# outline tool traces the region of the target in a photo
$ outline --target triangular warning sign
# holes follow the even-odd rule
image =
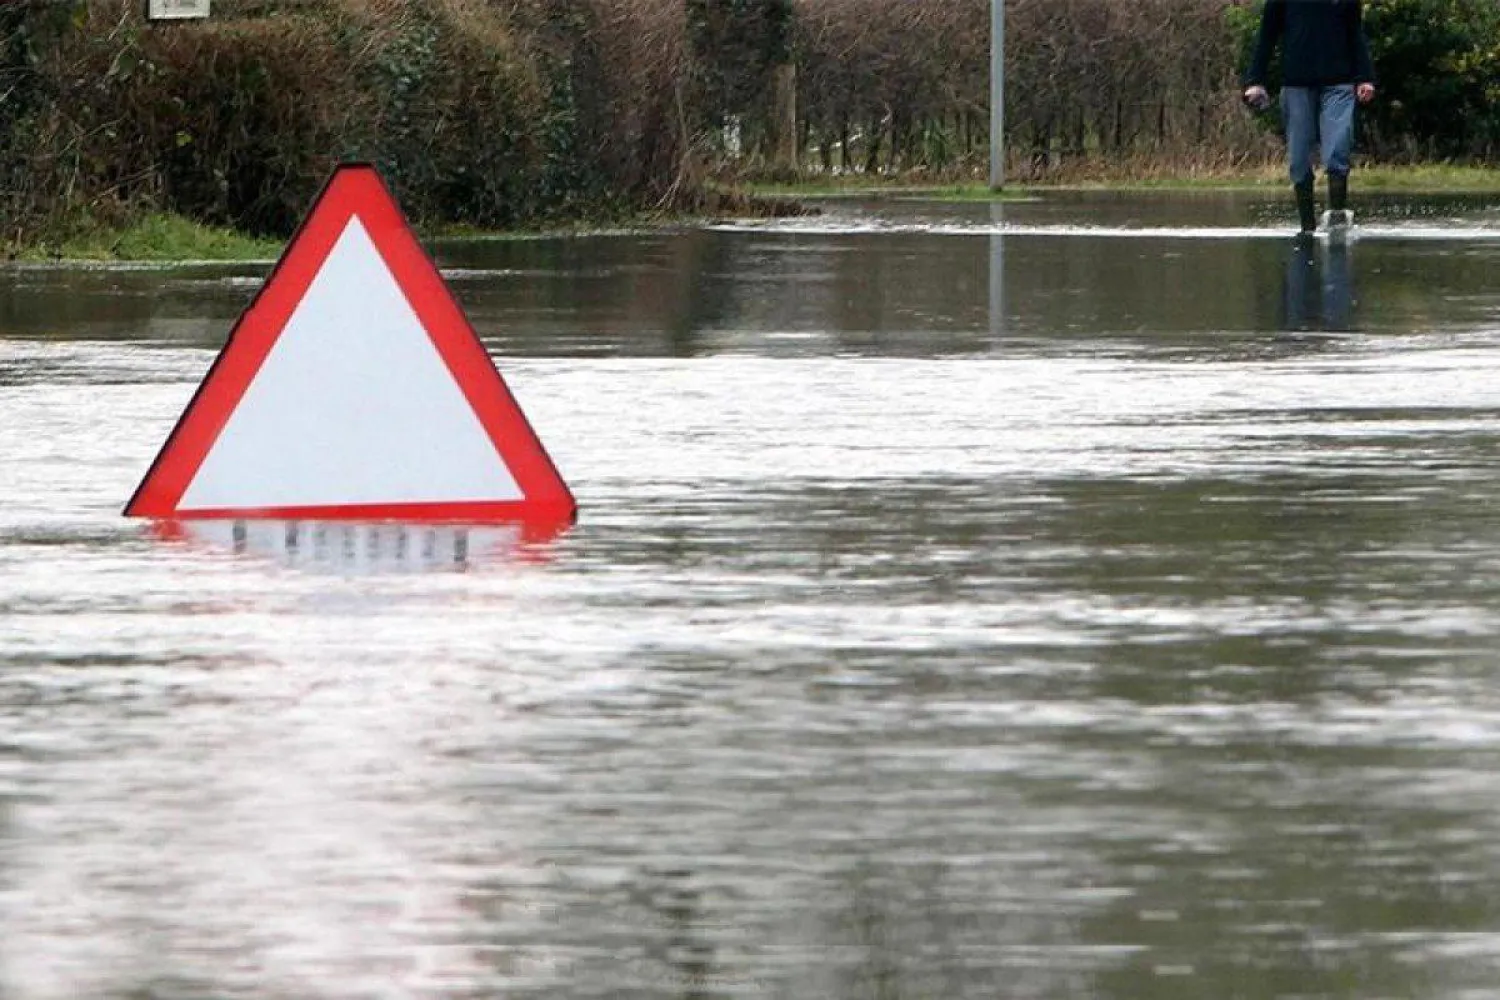
[[[339,166],[226,344],[126,509],[126,515],[164,519],[248,518],[490,522],[499,521],[572,522],[576,503],[468,321],[373,166]]]

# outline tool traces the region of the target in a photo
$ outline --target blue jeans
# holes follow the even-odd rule
[[[1313,150],[1315,143],[1320,145],[1322,162],[1326,173],[1342,176],[1349,174],[1356,102],[1354,84],[1345,84],[1323,87],[1284,87],[1281,94],[1282,111],[1287,140],[1290,173],[1293,184],[1311,182],[1313,175]]]

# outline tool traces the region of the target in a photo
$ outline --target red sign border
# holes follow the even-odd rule
[[[430,256],[420,243],[377,170],[367,163],[345,163],[336,168],[249,307],[234,326],[226,343],[123,512],[125,516],[163,519],[272,518],[295,520],[393,520],[417,522],[530,521],[571,524],[576,518],[576,501]],[[338,506],[183,509],[180,501],[344,230],[357,216],[519,487],[524,499],[515,501],[368,504]]]

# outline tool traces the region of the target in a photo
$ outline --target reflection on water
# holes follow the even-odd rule
[[[31,268],[0,279],[0,579],[0,998],[620,997],[1417,998],[1472,1000],[1500,981],[1500,698],[1493,667],[1500,636],[1500,302],[1490,241],[1386,238],[1301,252],[1288,240],[1070,236],[1063,228],[1271,227],[1287,207],[1217,197],[1185,200],[1068,198],[1036,205],[833,204],[820,223],[887,213],[890,232],[720,231],[449,247],[443,254],[532,422],[580,495],[581,524],[549,545],[502,526],[216,522],[180,526],[168,542],[117,515],[250,291],[238,269],[100,273]],[[1390,206],[1360,212],[1383,226],[1494,226],[1491,208],[1443,204],[1416,220]]]
[[[1295,241],[1287,259],[1283,302],[1285,306],[1284,324],[1287,330],[1343,332],[1354,329],[1355,314],[1353,255],[1347,242],[1320,243],[1312,240]]]
[[[432,525],[371,522],[304,521],[219,519],[161,522],[152,529],[162,539],[186,542],[202,549],[269,559],[290,568],[351,573],[379,573],[474,569],[509,562],[521,556],[538,558],[544,545],[561,533],[555,528],[532,528],[522,525]]]
[[[695,357],[737,352],[780,357],[855,355],[914,358],[988,356],[1022,343],[1026,352],[1200,350],[1203,332],[1243,334],[1284,330],[1283,282],[1292,232],[1286,197],[1275,195],[1209,194],[1173,199],[1078,194],[1002,205],[834,201],[818,217],[668,234],[444,244],[437,254],[474,324],[494,352],[506,357]],[[1415,202],[1371,199],[1360,207],[1360,241],[1350,250],[1351,281],[1359,287],[1361,331],[1392,336],[1435,327],[1467,331],[1490,329],[1500,314],[1494,274],[1500,263],[1500,208],[1480,195]],[[251,293],[245,283],[265,268],[239,265],[173,271],[35,268],[10,271],[0,286],[0,331],[14,337],[217,348]]]

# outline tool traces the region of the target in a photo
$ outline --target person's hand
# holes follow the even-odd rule
[[[1356,89],[1356,95],[1360,104],[1368,104],[1372,102],[1376,94],[1376,89],[1374,85],[1370,83],[1360,83]]]
[[[1254,85],[1244,89],[1243,98],[1246,104],[1258,110],[1263,110],[1269,106],[1270,102],[1269,96],[1265,87],[1260,85]]]

